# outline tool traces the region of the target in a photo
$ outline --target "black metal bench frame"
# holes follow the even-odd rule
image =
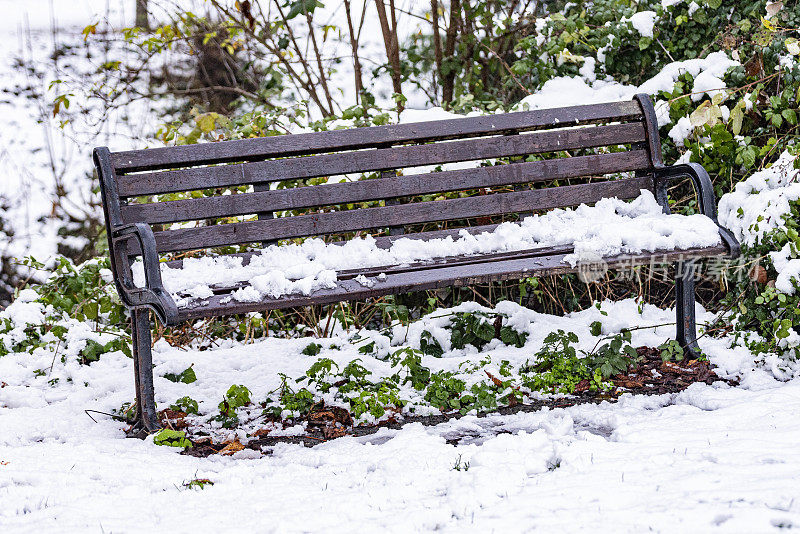
[[[112,153],[107,147],[94,148],[93,159],[100,180],[112,268],[118,295],[131,312],[136,391],[136,422],[149,432],[159,428],[154,399],[150,311],[166,326],[197,318],[362,299],[398,293],[576,271],[562,260],[573,250],[567,247],[546,247],[517,252],[451,258],[419,264],[340,272],[337,288],[249,303],[223,299],[233,288],[221,289],[205,302],[179,309],[161,282],[159,254],[229,245],[381,229],[389,234],[377,237],[378,246],[388,246],[400,236],[424,239],[456,234],[459,228],[404,234],[410,225],[530,212],[594,202],[607,197],[634,198],[640,189],[651,189],[664,211],[668,213],[667,186],[676,179],[690,179],[695,189],[699,211],[717,223],[716,203],[710,178],[700,164],[663,165],[655,112],[648,96],[639,94],[630,102],[588,105],[451,120],[334,131]],[[692,358],[698,355],[695,318],[694,260],[708,256],[738,256],[739,245],[729,230],[719,226],[722,246],[604,258],[609,267],[647,263],[654,260],[676,262],[677,339]],[[624,146],[631,149],[525,162],[517,161],[469,170],[395,176],[396,169],[465,161]],[[128,199],[166,193],[252,185],[252,193],[165,202],[130,203]],[[273,181],[380,171],[381,179],[276,190],[269,187]],[[372,200],[384,200],[385,206],[275,218],[275,212]],[[258,220],[160,231],[158,225],[186,221],[257,214]],[[493,194],[404,204],[399,199],[440,191],[491,190]],[[535,182],[578,179],[631,171],[635,177],[544,188],[524,188]],[[145,287],[135,286],[130,266],[136,257],[142,258],[146,279]],[[375,276],[382,271],[389,275],[368,288],[354,280],[359,275]],[[467,231],[483,231],[493,226],[471,226]]]

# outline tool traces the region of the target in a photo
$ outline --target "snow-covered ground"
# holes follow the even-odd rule
[[[739,376],[741,386],[694,384],[682,393],[653,396],[624,396],[617,402],[480,418],[470,416],[427,428],[418,423],[364,437],[344,437],[310,448],[289,444],[205,459],[182,456],[175,449],[124,437],[124,425],[97,413],[92,420],[83,410],[109,411],[133,397],[132,361],[116,351],[87,367],[70,358],[47,376],[35,377],[35,370],[51,366],[52,355],[11,354],[0,359],[0,528],[5,532],[235,531],[244,529],[262,532],[441,531],[557,531],[763,532],[800,524],[800,470],[799,381],[777,381],[781,373],[775,362],[754,366],[752,355],[743,348],[729,349],[726,341],[703,337],[700,344],[722,376]],[[244,346],[232,345],[202,352],[177,350],[158,343],[155,354],[158,399],[162,404],[190,391],[203,404],[216,402],[230,383],[244,383],[257,399],[277,383],[277,373],[302,374],[310,360],[299,353],[309,341],[268,339]],[[517,310],[516,326],[535,333],[522,349],[497,345],[480,354],[454,350],[438,360],[445,368],[484,357],[522,359],[535,352],[544,333],[561,327],[579,332],[582,344],[593,344],[587,325],[600,317],[605,329],[670,322],[673,312],[647,306],[640,315],[634,302],[603,303],[604,317],[596,307],[564,318],[538,314],[505,303],[505,311]],[[190,386],[166,381],[162,373],[191,361],[199,380]],[[659,343],[672,334],[670,326],[634,331],[633,345]],[[193,490],[183,485],[195,479],[210,479],[215,485]],[[342,349],[345,360],[358,352],[353,347]],[[346,345],[343,333],[330,341]],[[47,380],[57,376],[62,380],[51,386]],[[712,318],[700,310],[701,322]],[[445,441],[462,438],[456,446]]]
[[[132,361],[119,351],[105,353],[90,365],[79,364],[76,355],[84,339],[100,338],[87,323],[72,322],[66,344],[0,356],[0,532],[272,531],[276,532],[427,531],[479,531],[764,532],[800,526],[800,382],[778,356],[757,357],[728,340],[702,336],[700,344],[721,377],[739,379],[740,386],[695,384],[678,394],[622,397],[619,401],[480,418],[472,415],[428,428],[416,423],[362,437],[344,437],[310,448],[289,444],[200,459],[178,454],[178,449],[124,437],[124,425],[94,411],[109,412],[134,399]],[[33,84],[32,94],[55,96],[48,86],[58,73],[45,69],[42,79],[15,66],[12,58],[21,55],[39,65],[48,65],[53,28],[71,27],[69,42],[81,46],[80,26],[106,16],[107,1],[22,1],[0,0],[0,30],[12,38],[0,40],[6,93],[1,104],[8,126],[0,134],[0,197],[5,196],[16,237],[0,244],[0,257],[33,253],[43,259],[55,251],[57,225],[51,219],[54,175],[60,176],[75,210],[87,209],[91,194],[84,185],[89,159],[87,149],[98,137],[118,150],[143,143],[138,139],[152,132],[158,118],[139,109],[136,123],[109,121],[99,135],[92,117],[77,118],[64,135],[43,101],[12,94],[14,89]],[[302,354],[310,339],[267,339],[246,345],[228,341],[210,350],[181,350],[159,341],[154,349],[157,401],[162,407],[187,394],[198,400],[203,414],[211,413],[230,384],[246,384],[257,402],[280,384],[279,372],[296,378],[316,359]],[[507,302],[497,305],[528,338],[520,349],[493,340],[481,352],[471,347],[452,351],[437,319],[431,317],[385,336],[367,333],[380,347],[419,346],[423,323],[446,351],[442,358],[424,357],[431,370],[457,370],[466,362],[509,360],[514,367],[533,357],[547,334],[557,329],[577,332],[581,349],[597,343],[588,326],[599,319],[606,335],[627,327],[665,325],[633,331],[632,345],[656,346],[674,335],[674,312],[627,301],[610,303],[563,317],[539,314]],[[719,91],[724,70],[736,62],[720,52],[701,60],[673,63],[639,88],[595,77],[589,57],[580,77],[555,79],[523,102],[531,108],[549,107],[570,100],[589,102],[628,99],[634,92],[668,89],[682,71],[693,73],[697,95]],[[773,226],[798,196],[795,173],[785,155],[778,166],[752,177],[721,203],[720,219],[747,242],[759,215],[769,211]],[[386,374],[387,362],[359,352],[349,333],[338,331],[325,341],[321,354],[343,364],[357,358],[378,377]],[[783,277],[775,286],[791,294],[799,262],[785,249],[773,257]],[[40,306],[22,299],[15,305],[14,320],[35,325],[42,321]],[[174,383],[163,377],[191,366],[198,377],[194,384]],[[644,14],[630,21],[642,35],[652,32],[652,21]],[[682,118],[669,134],[677,141],[692,133]],[[432,111],[407,110],[408,121],[431,116]],[[202,489],[185,487],[196,478],[213,481]],[[131,14],[112,10],[119,28]],[[246,431],[230,431],[230,437],[247,440]],[[701,324],[714,316],[698,309]],[[670,121],[661,107],[661,125]]]

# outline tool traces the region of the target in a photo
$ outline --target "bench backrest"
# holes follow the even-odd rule
[[[95,159],[101,178],[105,206],[110,225],[144,222],[154,226],[157,251],[162,253],[367,230],[375,230],[446,221],[473,221],[477,218],[536,211],[595,202],[605,197],[634,198],[642,188],[653,190],[652,169],[661,166],[660,147],[652,103],[647,96],[639,95],[630,101],[415,123],[110,153],[105,149],[96,150]],[[269,188],[274,182],[366,173],[381,173],[376,179],[278,189]],[[453,163],[513,157],[508,163],[466,169],[395,175],[395,171]],[[212,189],[220,195],[156,202],[154,195]],[[169,229],[170,222],[215,221],[212,225]],[[437,201],[437,193],[470,190],[480,193]],[[328,207],[375,201],[366,209],[331,211]],[[273,213],[314,208],[314,213],[275,217]],[[602,175],[633,171],[634,177],[605,180]],[[556,187],[527,188],[527,184],[558,180]],[[243,185],[254,186],[243,193],[231,194],[230,188]],[[530,161],[531,155],[560,157]],[[407,202],[410,196],[423,201]]]

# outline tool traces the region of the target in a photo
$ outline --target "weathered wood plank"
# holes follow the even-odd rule
[[[555,125],[634,120],[641,117],[641,109],[636,101],[627,101],[493,115],[447,120],[269,137],[193,145],[157,148],[111,153],[112,164],[119,173],[222,162],[253,161],[281,157],[386,146],[392,144],[415,143],[498,134],[516,131],[527,131]]]
[[[419,271],[446,266],[451,267],[453,266],[502,261],[507,259],[526,258],[533,258],[557,254],[568,254],[574,251],[572,246],[549,246],[520,250],[439,258],[427,261],[398,265],[389,265],[372,267],[360,269],[342,270],[337,272],[338,281],[348,280],[359,276],[372,277],[391,274]],[[240,282],[232,285],[210,285],[211,289],[218,294],[229,293],[249,285],[247,282]]]
[[[306,296],[297,294],[284,296],[278,299],[266,298],[260,302],[246,303],[230,300],[228,295],[216,295],[192,307],[181,310],[181,320],[190,320],[224,314],[230,315],[272,309],[280,309],[330,303],[347,300],[358,300],[392,294],[454,286],[465,286],[533,276],[542,276],[575,272],[575,268],[564,262],[564,253],[550,256],[515,259],[485,263],[451,266],[439,266],[426,270],[388,274],[385,280],[375,280],[374,286],[367,288],[353,279],[341,281],[336,288],[320,290]],[[714,247],[667,251],[610,257],[604,259],[610,268],[627,267],[655,262],[662,263],[721,255],[727,252],[723,244]]]
[[[646,138],[644,124],[638,122],[537,132],[521,135],[461,140],[436,143],[282,159],[249,163],[195,168],[118,176],[119,196],[128,197],[279,181],[385,170],[542,153],[557,151],[644,142]]]
[[[442,192],[490,187],[608,173],[641,170],[649,167],[649,157],[645,150],[592,155],[443,172],[393,177],[252,193],[122,206],[121,211],[124,222],[144,222],[155,224],[262,213],[386,199]]]
[[[343,211],[185,229],[157,232],[155,236],[158,252],[165,252],[197,249],[262,241],[266,239],[280,239],[319,235],[418,223],[472,218],[534,210],[542,210],[595,202],[606,197],[632,198],[638,195],[641,189],[652,189],[652,179],[648,177],[635,178],[544,189],[495,194],[437,201]]]

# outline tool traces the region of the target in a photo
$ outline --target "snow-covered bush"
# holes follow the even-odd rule
[[[22,290],[11,305],[0,313],[0,356],[13,352],[24,352],[34,355],[40,352],[51,352],[60,356],[63,364],[69,359],[74,359],[82,364],[90,364],[106,352],[120,350],[130,356],[130,338],[124,326],[127,312],[120,302],[112,282],[108,259],[89,260],[77,268],[67,258],[61,258],[48,268],[34,260],[28,259],[25,263],[32,269],[45,271],[50,274],[46,282]]]
[[[733,192],[724,196],[720,203],[720,221],[734,231],[743,244],[744,265],[750,277],[737,277],[740,281],[728,297],[734,311],[736,335],[756,354],[773,353],[783,354],[793,359],[800,357],[800,169],[800,158],[786,152],[770,167],[756,173],[736,185]]]

